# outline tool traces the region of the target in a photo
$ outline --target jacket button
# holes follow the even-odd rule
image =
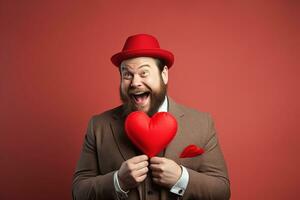
[[[180,194],[184,191],[181,189],[177,192]]]

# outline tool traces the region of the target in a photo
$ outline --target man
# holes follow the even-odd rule
[[[157,39],[150,35],[144,34],[139,34],[127,38],[122,51],[114,55],[111,59],[114,65],[118,66],[121,78],[120,94],[123,105],[93,117],[89,123],[81,155],[74,175],[73,186],[73,199],[83,200],[94,199],[145,199],[150,200],[187,199],[229,199],[230,195],[229,181],[226,166],[218,142],[212,119],[208,114],[197,111],[175,103],[167,94],[168,72],[174,61],[173,53],[160,48]],[[176,118],[178,125],[178,130],[173,140],[160,154],[150,159],[136,148],[127,137],[124,130],[124,121],[129,113],[137,110],[142,111],[151,116],[157,112],[168,111]],[[187,158],[180,158],[180,154],[187,146],[193,144],[204,149],[203,154]]]

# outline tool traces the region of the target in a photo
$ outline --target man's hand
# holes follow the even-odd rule
[[[141,156],[136,156],[129,159],[127,161],[123,162],[118,172],[119,183],[121,188],[126,191],[133,188],[137,187],[140,183],[144,181],[147,176],[148,168],[148,157],[145,155],[139,155]]]
[[[150,160],[150,168],[152,171],[153,181],[157,184],[165,187],[170,188],[177,182],[181,175],[182,171],[181,167],[175,162],[172,160],[162,157],[152,157]]]

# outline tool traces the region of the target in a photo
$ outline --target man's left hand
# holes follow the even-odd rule
[[[150,168],[152,172],[153,181],[157,184],[166,187],[171,188],[177,182],[181,175],[182,171],[181,167],[175,162],[172,160],[162,157],[152,157],[150,160]]]

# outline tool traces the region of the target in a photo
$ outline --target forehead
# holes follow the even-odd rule
[[[137,58],[133,58],[125,60],[121,63],[121,70],[126,69],[136,70],[144,66],[148,66],[150,68],[156,67],[156,59],[149,57],[135,57]]]

